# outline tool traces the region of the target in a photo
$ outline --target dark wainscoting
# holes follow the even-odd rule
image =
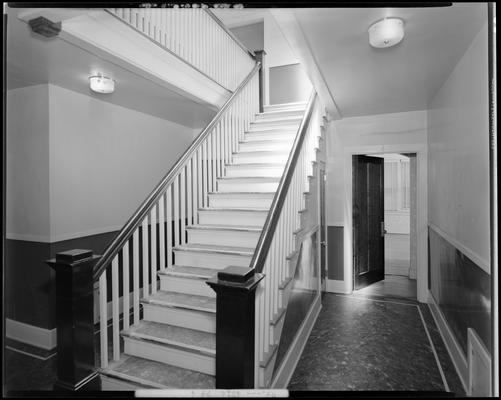
[[[327,278],[331,280],[344,280],[344,257],[343,253],[344,247],[344,226],[327,226],[327,239],[328,265]]]
[[[54,257],[56,253],[67,250],[80,248],[93,250],[94,254],[101,254],[107,245],[118,232],[105,233],[51,243],[46,243],[20,240],[6,239],[5,244],[6,259],[5,270],[5,285],[6,291],[4,299],[6,317],[21,322],[46,329],[55,329],[55,273],[44,261]]]
[[[490,275],[482,269],[433,229],[429,227],[429,266],[431,289],[433,295],[463,351],[467,354],[467,327],[473,328],[483,341],[488,351],[492,353],[491,322],[491,308]]]

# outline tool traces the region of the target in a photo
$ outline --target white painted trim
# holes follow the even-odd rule
[[[6,233],[6,238],[12,240],[18,240],[35,242],[46,243],[52,243],[95,235],[119,231],[122,229],[122,224],[117,226],[105,227],[97,228],[79,232],[69,234],[51,235],[36,235],[17,233]]]
[[[351,293],[350,287],[347,284],[345,280],[336,280],[326,279],[326,292],[333,293],[338,293],[347,294]]]
[[[427,286],[428,278],[428,233],[427,182],[427,149],[425,144],[398,144],[396,145],[387,145],[349,146],[344,149],[344,172],[345,203],[344,218],[344,274],[346,285],[349,289],[350,294],[353,290],[353,243],[352,210],[353,206],[352,191],[352,156],[358,154],[406,153],[417,153],[417,299],[419,302],[426,303],[428,299],[428,290]]]
[[[309,312],[298,331],[293,342],[283,360],[270,386],[272,389],[281,388],[287,388],[288,385],[299,360],[303,352],[308,339],[322,307],[321,302],[321,296],[319,295],[316,299]]]
[[[481,396],[486,395],[490,397],[492,396],[492,372],[491,374],[492,367],[491,356],[484,344],[474,329],[468,326],[467,333],[467,348],[468,370],[468,396]],[[487,366],[488,372],[487,376],[489,381],[487,394],[481,393],[473,393],[473,379],[474,375],[473,366],[475,365],[474,360],[478,360]],[[475,350],[478,355],[475,359],[473,355],[473,350]]]
[[[325,224],[329,227],[339,227],[343,228],[344,226],[344,221],[329,221]]]
[[[57,332],[56,328],[51,330],[38,327],[7,318],[6,319],[6,337],[14,340],[47,350],[51,350],[57,347]]]
[[[453,363],[466,393],[468,393],[468,388],[467,384],[468,380],[468,365],[467,360],[455,336],[452,332],[445,318],[439,308],[431,292],[428,292],[428,305],[432,315],[438,328],[438,330],[447,349],[450,357]]]
[[[441,236],[453,246],[455,247],[471,260],[483,270],[489,274],[491,273],[490,268],[490,264],[488,260],[486,260],[482,257],[467,247],[463,245],[446,232],[442,230],[437,226],[430,222],[428,224],[430,228],[434,230],[438,234]]]

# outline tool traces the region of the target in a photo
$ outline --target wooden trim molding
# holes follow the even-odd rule
[[[57,332],[56,328],[50,329],[52,330],[42,328],[21,322],[12,319],[6,318],[6,337],[14,340],[47,350],[51,350],[57,348]]]
[[[347,285],[345,280],[336,280],[326,279],[326,292],[335,293],[349,294],[351,293],[350,289]]]

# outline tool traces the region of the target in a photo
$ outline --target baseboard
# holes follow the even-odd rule
[[[298,331],[293,342],[285,356],[271,384],[271,389],[283,388],[287,388],[290,380],[300,358],[321,309],[321,296],[317,296],[307,316]]]
[[[351,293],[347,288],[346,282],[341,280],[334,280],[326,279],[326,292],[347,294]]]
[[[431,292],[428,292],[428,306],[433,317],[453,363],[463,386],[465,393],[469,393],[468,383],[469,377],[468,362],[460,346],[450,328],[445,318],[439,308]]]
[[[11,339],[37,347],[47,350],[51,350],[57,347],[57,332],[56,328],[51,330],[38,327],[7,318],[6,319],[6,337]]]

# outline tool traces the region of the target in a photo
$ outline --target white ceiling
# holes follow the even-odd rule
[[[347,117],[427,109],[427,105],[471,43],[486,21],[486,3],[455,3],[449,7],[391,8],[298,8],[293,10],[295,17],[332,96],[342,116]],[[369,45],[367,29],[375,21],[388,16],[401,17],[405,23],[405,39],[393,48],[375,49]],[[253,9],[235,10],[221,10],[216,14],[226,23],[234,26],[253,22],[259,15],[270,11]]]
[[[107,61],[83,49],[65,41],[58,37],[48,39],[32,32],[27,24],[16,17],[20,9],[14,9],[8,8],[7,55],[7,89],[13,89],[33,85],[50,83],[121,106],[129,108],[193,128],[201,128],[207,123],[215,112],[207,107],[203,106],[188,99],[122,67]],[[90,91],[88,77],[98,71],[112,77],[116,80],[116,89],[114,93],[109,95],[98,94]]]

